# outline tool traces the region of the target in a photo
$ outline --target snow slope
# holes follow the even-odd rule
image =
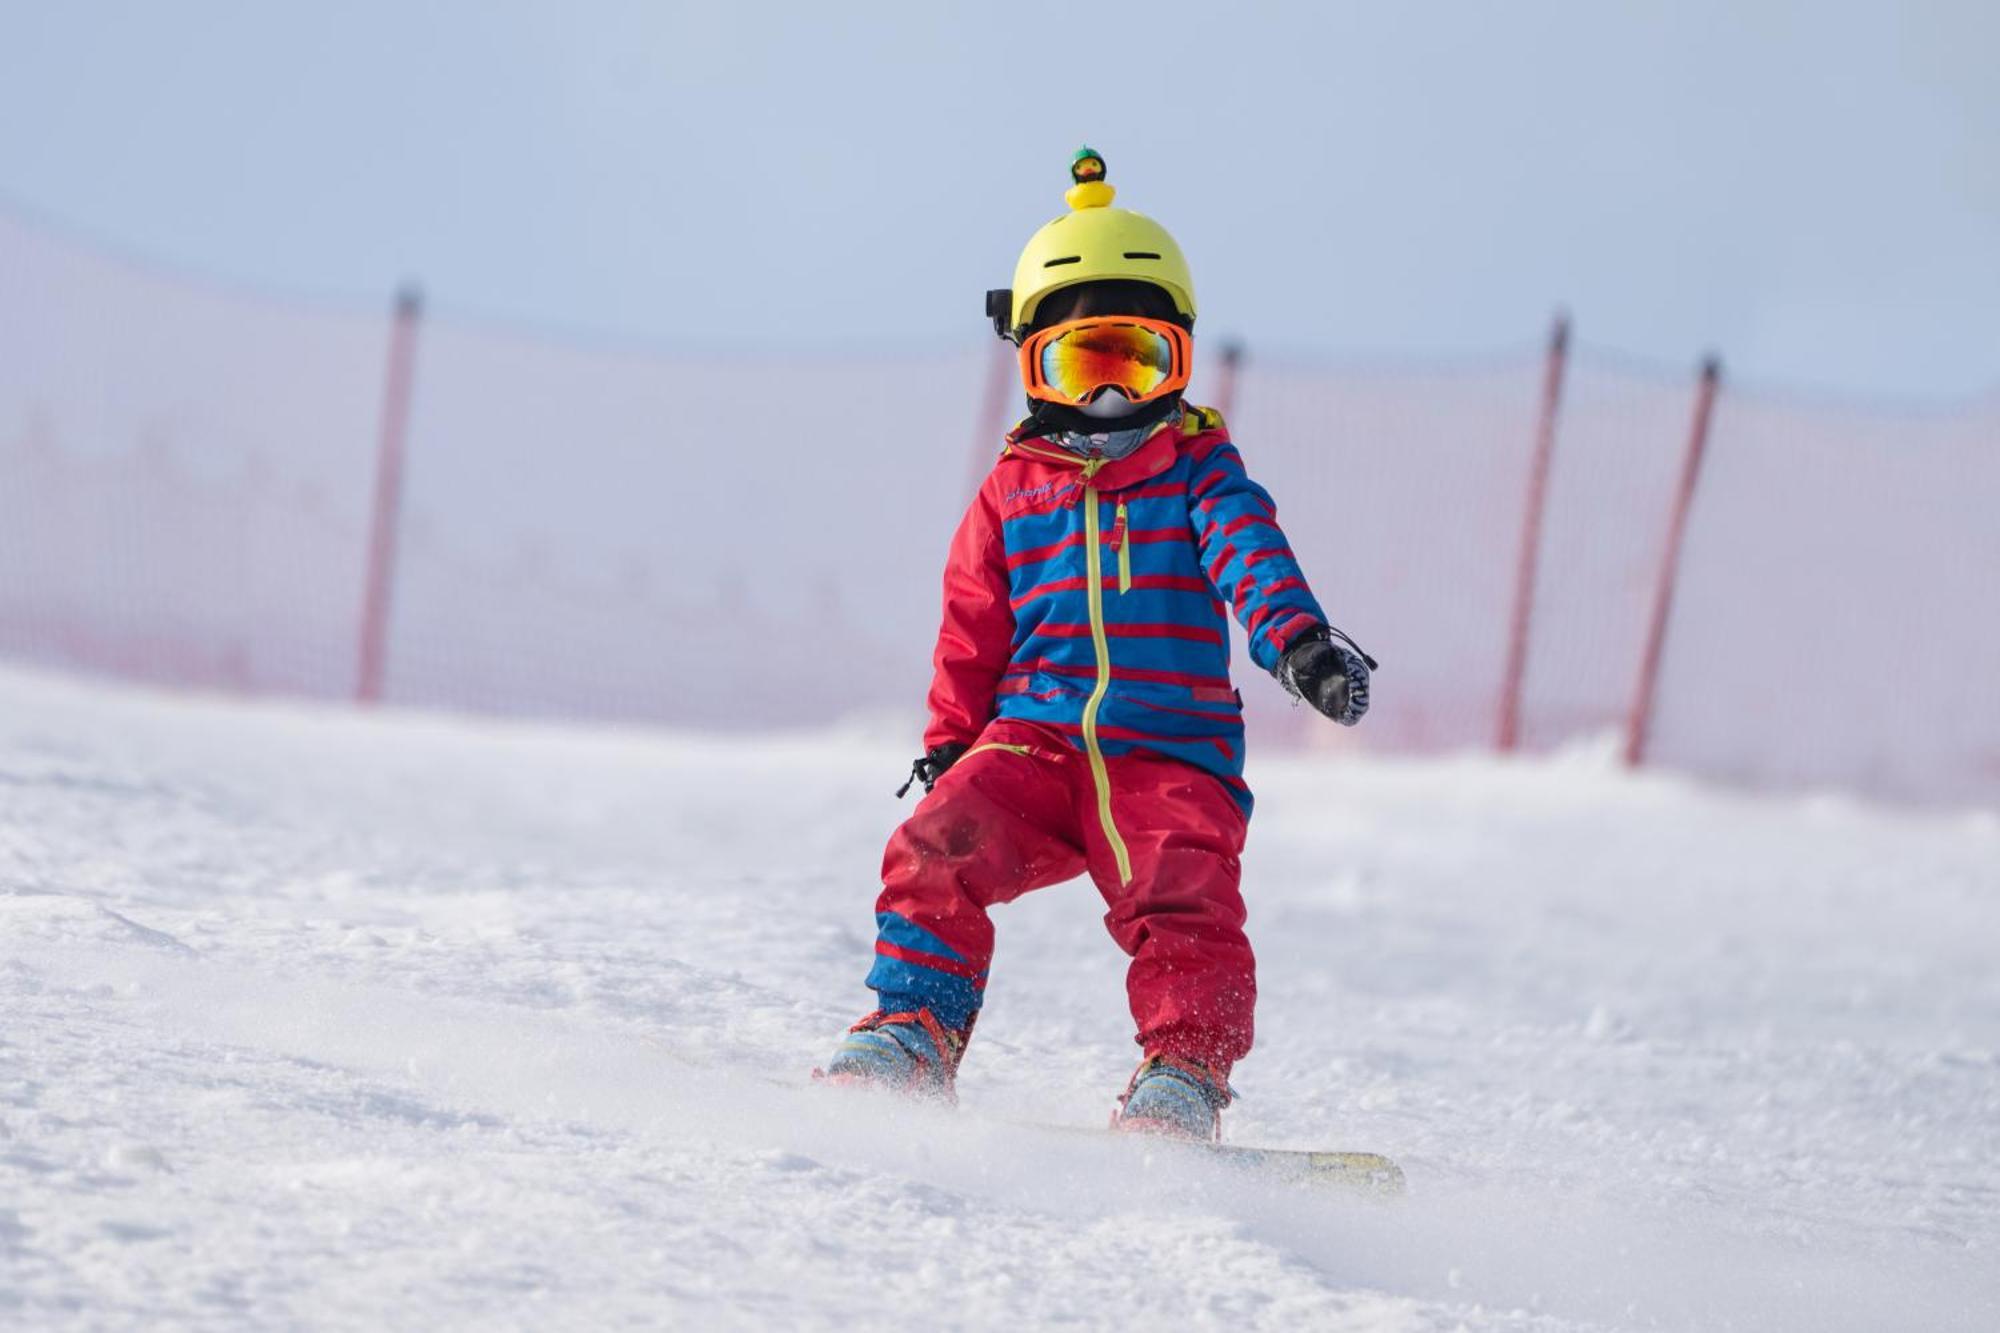
[[[1267,1187],[1164,1153],[1019,1123],[1098,1124],[1132,1062],[1117,958],[1083,884],[1002,909],[1000,959],[957,1113],[911,1111],[797,1085],[863,1007],[873,873],[909,745],[901,727],[744,742],[171,699],[0,671],[0,1324],[27,1327],[982,1327],[1031,1325],[1383,1329],[1992,1329],[2000,1323],[2000,829],[1993,815],[1910,816],[1829,798],[1771,801],[1614,774],[1592,755],[1535,764],[1262,761],[1247,877],[1265,990],[1260,1051],[1239,1070],[1238,1141],[1388,1151],[1409,1169],[1413,1194],[1398,1206]]]

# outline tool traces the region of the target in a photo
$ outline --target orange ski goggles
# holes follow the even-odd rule
[[[1106,388],[1117,388],[1136,405],[1146,403],[1186,387],[1191,373],[1191,336],[1180,324],[1134,316],[1084,317],[1059,323],[1029,335],[1021,344],[1019,354],[1023,382],[1030,398],[1070,406],[1084,406]]]

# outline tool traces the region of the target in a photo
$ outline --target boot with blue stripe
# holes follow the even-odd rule
[[[854,1025],[845,1035],[826,1069],[816,1075],[827,1083],[878,1088],[924,1099],[955,1103],[955,1074],[970,1032],[946,1029],[927,1007],[913,1012],[890,1013],[878,1010]]]
[[[1112,1129],[1124,1132],[1147,1133],[1192,1141],[1215,1142],[1220,1140],[1220,1112],[1234,1098],[1226,1079],[1200,1063],[1155,1054],[1144,1060],[1135,1072],[1112,1118]]]

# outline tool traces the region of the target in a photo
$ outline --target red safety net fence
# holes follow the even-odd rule
[[[29,662],[178,686],[524,714],[731,727],[807,726],[870,711],[909,716],[925,689],[944,544],[1018,397],[998,346],[865,359],[699,356],[559,343],[455,320],[273,300],[161,273],[0,214],[0,653]],[[1781,396],[1621,358],[1562,338],[1485,364],[1330,366],[1246,358],[1201,367],[1193,397],[1224,406],[1253,474],[1267,485],[1330,614],[1384,661],[1369,722],[1350,733],[1301,714],[1272,685],[1243,682],[1261,741],[1408,751],[1601,745],[1640,759],[1759,785],[1835,785],[1910,798],[2000,802],[2000,400],[1948,411],[1881,411]]]

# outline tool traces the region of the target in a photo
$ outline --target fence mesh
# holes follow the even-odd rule
[[[1231,426],[1251,473],[1273,493],[1288,535],[1329,616],[1383,662],[1381,683],[1365,730],[1338,731],[1295,709],[1260,681],[1243,689],[1258,739],[1296,734],[1322,742],[1413,751],[1480,745],[1493,738],[1510,612],[1509,597],[1536,418],[1538,367],[1531,357],[1515,364],[1463,370],[1376,370],[1331,374],[1323,369],[1266,369],[1249,362],[1242,370]]]
[[[1945,798],[2000,791],[2000,490],[2000,404],[1955,416],[1890,415],[1807,405],[1748,392],[1726,393],[1719,399],[1701,493],[1690,519],[1675,610],[1666,641],[1651,758],[1760,785],[1836,781],[1905,797]]]
[[[697,356],[565,346],[446,319],[420,326],[388,630],[385,698],[412,705],[724,727],[806,726],[862,711],[916,712],[926,683],[942,553],[998,425],[992,350],[854,360]],[[249,296],[158,273],[0,214],[0,654],[173,685],[344,698],[354,695],[390,327],[387,317]],[[1923,799],[2000,802],[2000,620],[1993,613],[2000,541],[2000,401],[1962,412],[1871,412],[1741,390],[1724,383],[1686,533],[1649,735],[1649,760],[1760,785],[1834,784]],[[1243,681],[1257,741],[1420,751],[1490,746],[1496,738],[1545,364],[1524,354],[1488,365],[1339,368],[1245,362],[1230,388],[1231,422],[1252,473],[1267,485],[1331,616],[1384,660],[1371,720],[1350,733],[1293,710],[1267,681]],[[1521,690],[1521,743],[1539,750],[1616,732],[1628,722],[1693,415],[1695,381],[1585,347],[1566,359]],[[1206,364],[1191,396],[1209,402],[1221,384]]]
[[[1635,687],[1666,537],[1669,511],[1689,435],[1693,410],[1692,377],[1667,375],[1582,347],[1566,367],[1549,481],[1522,690],[1522,742],[1528,749],[1543,749],[1622,728]]]
[[[419,359],[406,508],[406,542],[397,585],[387,697],[409,703],[735,726],[820,723],[861,707],[908,707],[928,682],[928,643],[938,623],[939,558],[965,500],[969,404],[977,401],[984,362],[969,353],[856,363],[787,363],[574,351],[487,331],[440,325],[425,330]]]
[[[351,690],[367,509],[386,335],[381,316],[302,309],[177,281],[49,237],[0,214],[0,650],[29,660],[174,684],[336,696]]]

